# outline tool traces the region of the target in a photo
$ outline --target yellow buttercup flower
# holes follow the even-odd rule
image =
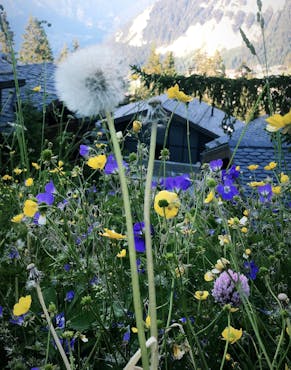
[[[26,314],[29,310],[32,302],[31,295],[26,295],[28,296],[22,297],[20,298],[18,302],[18,303],[15,304],[13,310],[13,314],[16,316],[18,316]]]
[[[13,177],[7,174],[6,173],[3,177],[2,175],[2,180],[6,181],[14,179],[13,178]]]
[[[33,185],[34,181],[33,178],[29,178],[25,180],[25,186],[29,187]]]
[[[223,235],[220,235],[218,236],[219,242],[220,245],[223,246],[231,243],[231,236],[227,234]]]
[[[185,267],[183,265],[179,265],[179,266],[175,268],[175,273],[177,278],[178,278],[182,277],[185,273]]]
[[[198,300],[206,300],[208,298],[209,294],[209,292],[207,291],[196,291],[194,295],[194,297]]]
[[[247,168],[252,171],[256,170],[256,169],[260,166],[256,164],[252,164],[247,167]]]
[[[287,114],[283,115],[283,116],[279,114],[275,114],[272,116],[266,119],[266,121],[268,124],[266,128],[268,132],[275,132],[287,126],[291,125],[291,108],[290,110]]]
[[[63,175],[66,173],[63,170],[63,168],[64,162],[60,160],[58,162],[58,166],[52,170],[48,171],[51,173],[57,173],[61,175]]]
[[[175,360],[181,360],[185,353],[185,351],[182,347],[175,343],[173,346],[173,356]]]
[[[234,344],[237,341],[242,337],[242,329],[239,330],[232,327],[233,326],[229,326],[225,328],[221,334],[224,340],[228,341],[230,344]]]
[[[113,230],[107,229],[109,228],[104,228],[105,232],[100,234],[101,235],[105,237],[107,237],[111,239],[125,239],[126,237],[126,235],[123,235],[118,233]]]
[[[272,186],[272,192],[275,194],[280,194],[281,192],[281,186]]]
[[[23,211],[24,215],[30,217],[34,217],[35,214],[38,210],[38,205],[35,201],[28,199],[30,200],[26,200],[24,204]]]
[[[208,282],[212,281],[214,280],[214,276],[212,272],[211,271],[207,271],[204,275],[204,280]]]
[[[266,170],[272,170],[276,168],[277,167],[277,163],[273,161],[271,162],[263,168]]]
[[[243,215],[247,217],[248,215],[249,217],[249,211],[248,210],[244,210],[243,213]]]
[[[33,89],[32,87],[32,91],[36,92],[40,92],[41,91],[41,87],[39,84],[37,87],[36,85]]]
[[[11,222],[18,223],[20,223],[22,220],[24,216],[24,215],[25,214],[21,213],[15,216],[11,219]]]
[[[192,101],[193,99],[191,96],[187,95],[183,92],[179,90],[179,86],[178,84],[174,84],[176,85],[168,89],[167,94],[169,99],[177,99],[178,101],[186,103]]]
[[[231,356],[228,352],[225,356],[225,360],[228,361],[232,360],[231,359]]]
[[[132,327],[131,330],[133,333],[138,333],[138,329],[136,327]]]
[[[35,162],[32,162],[32,167],[33,167],[37,170],[39,170],[41,168],[39,164]]]
[[[219,273],[228,267],[229,264],[230,266],[230,261],[223,257],[219,259],[218,259],[214,267],[216,267],[210,272],[218,274]]]
[[[154,202],[154,208],[155,210],[159,215],[168,219],[175,217],[178,213],[180,205],[180,201],[178,196],[176,193],[165,190],[161,190],[155,197]]]
[[[264,185],[266,184],[262,181],[254,181],[247,184],[251,187],[265,186]]]
[[[126,249],[122,249],[117,255],[118,258],[122,258],[126,257]]]
[[[204,201],[205,204],[209,204],[208,203],[212,202],[212,201],[214,198],[214,191],[210,191]]]
[[[132,125],[133,131],[133,132],[138,133],[139,133],[142,127],[142,122],[138,120],[134,120]]]
[[[90,157],[87,162],[87,165],[92,168],[96,170],[97,169],[98,169],[102,170],[104,167],[106,163],[107,157],[103,154],[99,155],[93,157]]]
[[[146,317],[145,324],[148,329],[151,325],[151,319],[149,315]]]
[[[247,256],[251,255],[251,251],[252,253],[251,249],[247,248],[246,250],[245,248],[245,253]]]
[[[23,171],[23,170],[17,167],[12,171],[17,175],[18,175],[22,173]]]
[[[248,231],[247,227],[242,227],[241,230],[242,233],[247,233]]]
[[[280,182],[283,183],[287,183],[289,180],[289,176],[285,174],[282,172],[280,175]]]

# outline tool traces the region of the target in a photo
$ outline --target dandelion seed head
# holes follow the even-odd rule
[[[104,46],[95,46],[79,50],[71,55],[62,63],[57,68],[55,76],[55,84],[59,99],[63,101],[70,110],[82,116],[92,116],[112,111],[124,98],[124,71],[122,58],[116,55]]]

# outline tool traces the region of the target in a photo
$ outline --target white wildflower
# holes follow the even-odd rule
[[[59,99],[65,103],[68,109],[82,116],[91,116],[107,112],[111,112],[124,98],[124,81],[122,77],[123,66],[121,59],[116,56],[108,49],[103,46],[95,46],[79,50],[72,54],[62,63],[58,66],[55,76],[55,84]]]

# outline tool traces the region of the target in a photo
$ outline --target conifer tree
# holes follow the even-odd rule
[[[156,49],[154,45],[152,45],[151,49],[150,54],[146,63],[143,68],[144,71],[149,74],[161,74],[162,70],[162,65],[161,63],[159,54],[156,51]]]
[[[24,41],[23,42],[20,50],[19,57],[20,61],[24,63],[35,63],[52,62],[53,58],[52,51],[44,28],[42,23],[48,23],[44,21],[40,21],[35,18],[31,16],[26,27],[25,32],[23,36]],[[50,26],[50,24],[47,25]]]
[[[6,11],[5,11],[3,6],[0,3],[0,51],[4,54],[10,54],[11,50],[10,51],[10,46],[13,46],[14,42],[14,34],[10,27],[7,17]]]
[[[73,50],[73,52],[77,51],[79,48],[80,47],[79,42],[77,39],[74,39],[72,44]]]
[[[58,58],[57,59],[57,63],[60,63],[64,61],[68,56],[70,52],[66,43],[65,43],[62,49]]]
[[[163,73],[167,74],[168,75],[172,75],[176,74],[175,63],[175,61],[173,52],[168,52],[166,55],[165,59],[163,63]]]

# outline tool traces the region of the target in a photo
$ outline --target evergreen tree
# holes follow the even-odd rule
[[[4,7],[0,4],[0,49],[2,53],[6,54],[10,54],[11,51],[10,46],[14,44],[14,35],[13,31],[11,31],[9,23],[7,19],[7,15],[5,9],[4,11]]]
[[[225,76],[225,65],[222,58],[220,53],[217,50],[215,53],[212,57],[209,57],[207,53],[201,49],[199,49],[194,52],[193,59],[193,67],[191,68],[191,72],[194,73],[207,76]]]
[[[64,61],[68,56],[70,52],[66,43],[65,43],[62,49],[58,58],[57,59],[57,63],[60,63]]]
[[[40,21],[33,17],[30,17],[26,28],[23,37],[24,41],[23,42],[20,50],[19,57],[20,61],[24,63],[34,63],[53,62],[53,57],[52,52],[46,33],[42,24],[48,22]],[[50,24],[47,25],[50,26]]]
[[[162,65],[160,60],[160,56],[156,51],[156,49],[154,45],[152,45],[151,49],[150,54],[146,63],[143,68],[144,71],[149,74],[161,74],[162,70]]]
[[[221,55],[219,51],[217,50],[216,50],[214,55],[211,59],[210,57],[211,63],[210,61],[211,69],[213,69],[208,72],[210,72],[209,76],[212,73],[213,76],[217,76],[224,77],[225,75],[225,65]]]
[[[174,75],[176,74],[175,61],[173,52],[168,52],[166,55],[165,59],[163,63],[163,73],[164,73],[168,75]]]
[[[74,39],[72,45],[73,49],[73,53],[74,52],[78,50],[80,46],[78,40],[76,39]]]

